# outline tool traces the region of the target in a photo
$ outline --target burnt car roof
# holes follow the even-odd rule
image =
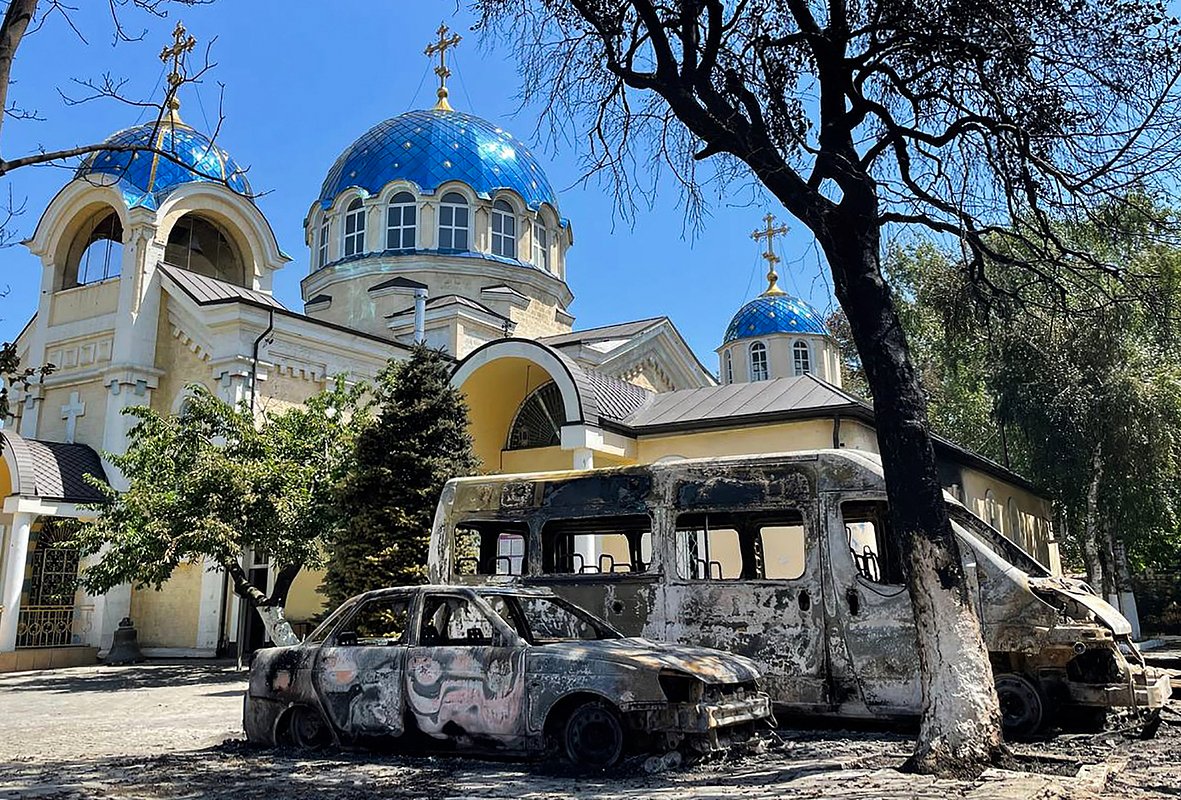
[[[361,599],[366,599],[401,593],[450,592],[469,593],[479,596],[511,595],[516,596],[555,597],[554,592],[547,588],[527,588],[516,586],[463,586],[436,584],[423,585],[388,587],[369,591],[351,598],[348,602]]]

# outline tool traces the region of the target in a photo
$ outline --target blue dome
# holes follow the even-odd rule
[[[471,115],[450,110],[431,109],[408,112],[380,123],[363,135],[341,154],[329,172],[322,186],[320,201],[325,209],[347,188],[358,187],[374,195],[395,178],[411,181],[424,191],[433,191],[446,181],[457,180],[466,184],[482,197],[489,198],[497,189],[509,189],[518,193],[531,209],[545,202],[557,209],[555,194],[540,166],[524,143],[490,122]]]
[[[230,189],[245,195],[250,195],[250,188],[243,171],[227,153],[212,143],[208,137],[184,124],[165,121],[159,125],[153,122],[120,131],[109,137],[104,143],[117,146],[150,148],[160,152],[124,150],[100,150],[87,157],[76,171],[76,178],[102,174],[115,176],[129,207],[142,206],[155,209],[160,201],[180,185],[193,182],[224,182]]]
[[[828,331],[821,315],[804,301],[787,294],[764,294],[745,304],[733,318],[725,334],[724,343],[776,333],[795,333],[827,335]]]

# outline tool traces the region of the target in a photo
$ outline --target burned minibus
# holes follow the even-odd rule
[[[922,710],[914,621],[897,543],[891,534],[882,466],[877,455],[854,450],[824,450],[768,456],[715,458],[590,471],[489,476],[451,480],[444,489],[431,535],[431,580],[450,584],[511,583],[545,587],[606,620],[627,635],[712,647],[752,657],[764,671],[764,687],[780,713],[892,719],[915,718]],[[1061,578],[956,501],[945,495],[991,657],[1007,733],[1026,736],[1052,721],[1096,725],[1113,709],[1154,715],[1169,697],[1168,676],[1146,667],[1130,639],[1131,624],[1081,582]]]

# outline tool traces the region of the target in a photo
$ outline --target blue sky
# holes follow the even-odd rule
[[[218,65],[201,86],[182,89],[182,117],[197,128],[216,125],[219,83],[225,84],[223,126],[217,142],[248,168],[252,187],[267,193],[257,200],[293,261],[275,277],[275,295],[292,309],[303,310],[297,284],[308,268],[301,223],[333,161],[357,137],[384,118],[433,104],[435,79],[422,52],[442,19],[464,36],[454,64],[450,98],[455,107],[497,122],[532,143],[558,193],[561,212],[574,223],[575,243],[568,256],[568,279],[576,300],[571,309],[579,328],[668,314],[706,365],[716,368],[714,352],[734,311],[764,288],[761,248],[749,237],[769,209],[782,218],[784,212],[755,187],[733,185],[725,196],[710,196],[709,217],[699,234],[687,230],[676,187],[666,186],[651,209],[641,208],[630,223],[619,216],[606,186],[578,184],[583,125],[569,141],[549,144],[535,136],[536,110],[519,106],[519,79],[511,51],[468,31],[473,19],[448,0],[337,0],[315,3],[275,0],[221,1],[209,6],[180,9],[165,21],[127,10],[126,26],[147,32],[144,41],[114,45],[106,3],[83,2],[75,20],[89,41],[84,45],[60,19],[51,19],[19,49],[10,100],[38,111],[45,121],[6,121],[3,132],[4,157],[12,158],[41,146],[55,148],[93,142],[142,120],[143,111],[107,99],[68,107],[58,93],[85,94],[72,80],[112,75],[129,80],[124,91],[136,99],[161,95],[164,69],[157,57],[178,17],[203,44],[216,35],[212,56]],[[790,218],[791,234],[776,248],[781,258],[781,285],[825,312],[833,307],[828,273],[809,234]],[[41,263],[18,245],[0,251],[0,283],[10,290],[0,302],[0,340],[15,337],[35,308]],[[4,179],[17,203],[26,202],[26,213],[12,223],[22,238],[32,233],[40,212],[71,175],[68,169],[44,167],[21,169]]]

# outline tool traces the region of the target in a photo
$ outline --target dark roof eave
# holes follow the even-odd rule
[[[872,408],[862,403],[844,404],[767,413],[736,415],[711,419],[692,420],[636,427],[629,426],[623,421],[600,418],[599,426],[606,430],[633,437],[654,436],[738,427],[754,423],[771,423],[835,417],[853,418],[872,426],[876,425]],[[1014,485],[1043,496],[1045,491],[1019,474],[1000,464],[963,447],[940,435],[932,435],[932,441],[937,453],[948,456],[961,463],[981,470]]]
[[[388,338],[379,336],[361,331],[342,325],[325,321],[282,307],[274,306],[245,298],[222,298],[201,302],[185,290],[186,292],[198,305],[205,306],[232,304],[241,304],[294,319],[303,321],[326,328],[395,347],[407,351],[413,350],[413,346]],[[448,355],[448,359],[455,360],[452,356]]]

